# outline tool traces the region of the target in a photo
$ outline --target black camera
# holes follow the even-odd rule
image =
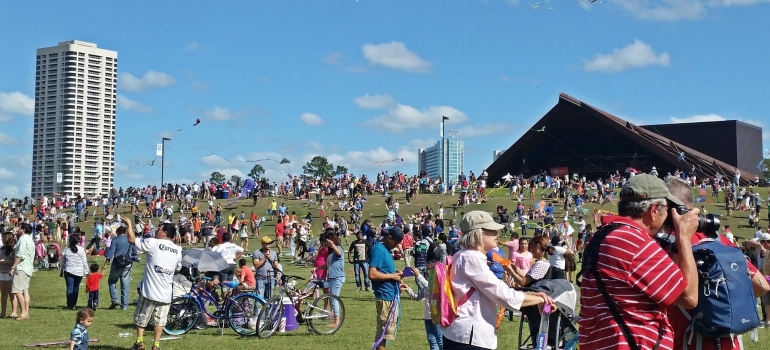
[[[717,239],[720,226],[720,222],[718,216],[711,214],[703,215],[699,213],[698,220],[698,226],[695,232],[701,232],[711,239]],[[654,238],[663,249],[669,252],[677,253],[676,246],[675,247],[676,238],[673,234],[662,231],[656,234]],[[670,231],[674,229],[673,216],[669,214],[662,226]],[[674,207],[679,215],[684,215],[691,210],[683,206]]]

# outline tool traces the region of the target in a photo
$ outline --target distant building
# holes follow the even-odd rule
[[[33,136],[31,193],[34,198],[55,193],[68,194],[106,194],[114,185],[114,170],[118,52],[96,48],[96,44],[74,40],[59,43],[57,46],[37,49],[36,62],[35,97]],[[57,178],[58,172],[62,174],[60,184]]]
[[[418,173],[426,172],[430,178],[434,178],[443,177],[445,165],[448,170],[448,180],[456,181],[460,173],[463,173],[464,151],[464,143],[455,137],[447,137],[445,140],[447,146],[446,148],[448,164],[442,155],[441,141],[437,141],[435,145],[426,149],[418,149]]]
[[[494,151],[493,152],[493,156],[492,160],[493,162],[497,160],[503,153],[505,151],[501,150],[496,150]]]
[[[487,168],[490,181],[497,181],[507,174],[521,174],[528,176],[543,174],[562,176],[575,173],[590,178],[606,178],[613,174],[623,174],[632,170],[649,172],[654,165],[661,177],[679,170],[701,179],[722,176],[733,179],[738,168],[742,183],[749,183],[760,171],[758,163],[763,162],[761,128],[735,120],[711,122],[639,126],[592,106],[566,94],[560,94],[558,103]]]

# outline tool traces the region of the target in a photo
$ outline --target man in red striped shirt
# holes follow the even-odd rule
[[[642,174],[631,178],[621,190],[617,216],[604,216],[601,224],[620,223],[600,244],[597,269],[613,304],[628,329],[630,339],[626,338],[611,312],[598,286],[595,276],[588,272],[582,279],[579,330],[579,344],[582,349],[600,350],[604,349],[637,350],[648,349],[669,350],[673,348],[673,332],[666,313],[666,308],[674,303],[685,308],[694,308],[697,304],[697,273],[690,243],[698,224],[697,208],[681,216],[671,207],[682,205],[682,201],[670,194],[664,182],[655,176]],[[668,215],[672,215],[677,234],[677,247],[680,253],[673,261],[652,238],[653,234],[659,231]]]

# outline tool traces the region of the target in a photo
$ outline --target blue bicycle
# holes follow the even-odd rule
[[[166,324],[163,329],[167,334],[174,335],[185,334],[197,325],[201,315],[205,315],[224,327],[228,325],[237,333],[244,336],[252,336],[256,334],[256,322],[258,315],[265,303],[264,299],[252,290],[243,290],[227,298],[222,305],[210,292],[197,283],[193,283],[190,292],[180,297],[174,298],[171,303]],[[215,312],[210,312],[206,307],[207,303],[215,307]],[[234,285],[225,285],[232,288],[238,285],[236,280]],[[203,276],[203,281],[212,279]]]

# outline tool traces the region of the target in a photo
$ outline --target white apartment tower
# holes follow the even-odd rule
[[[114,170],[118,52],[96,48],[96,44],[74,40],[59,43],[57,46],[37,49],[36,62],[35,99],[33,138],[31,195],[35,198],[56,193],[75,195],[89,195],[106,193],[113,187]],[[59,181],[57,173],[62,173]]]

